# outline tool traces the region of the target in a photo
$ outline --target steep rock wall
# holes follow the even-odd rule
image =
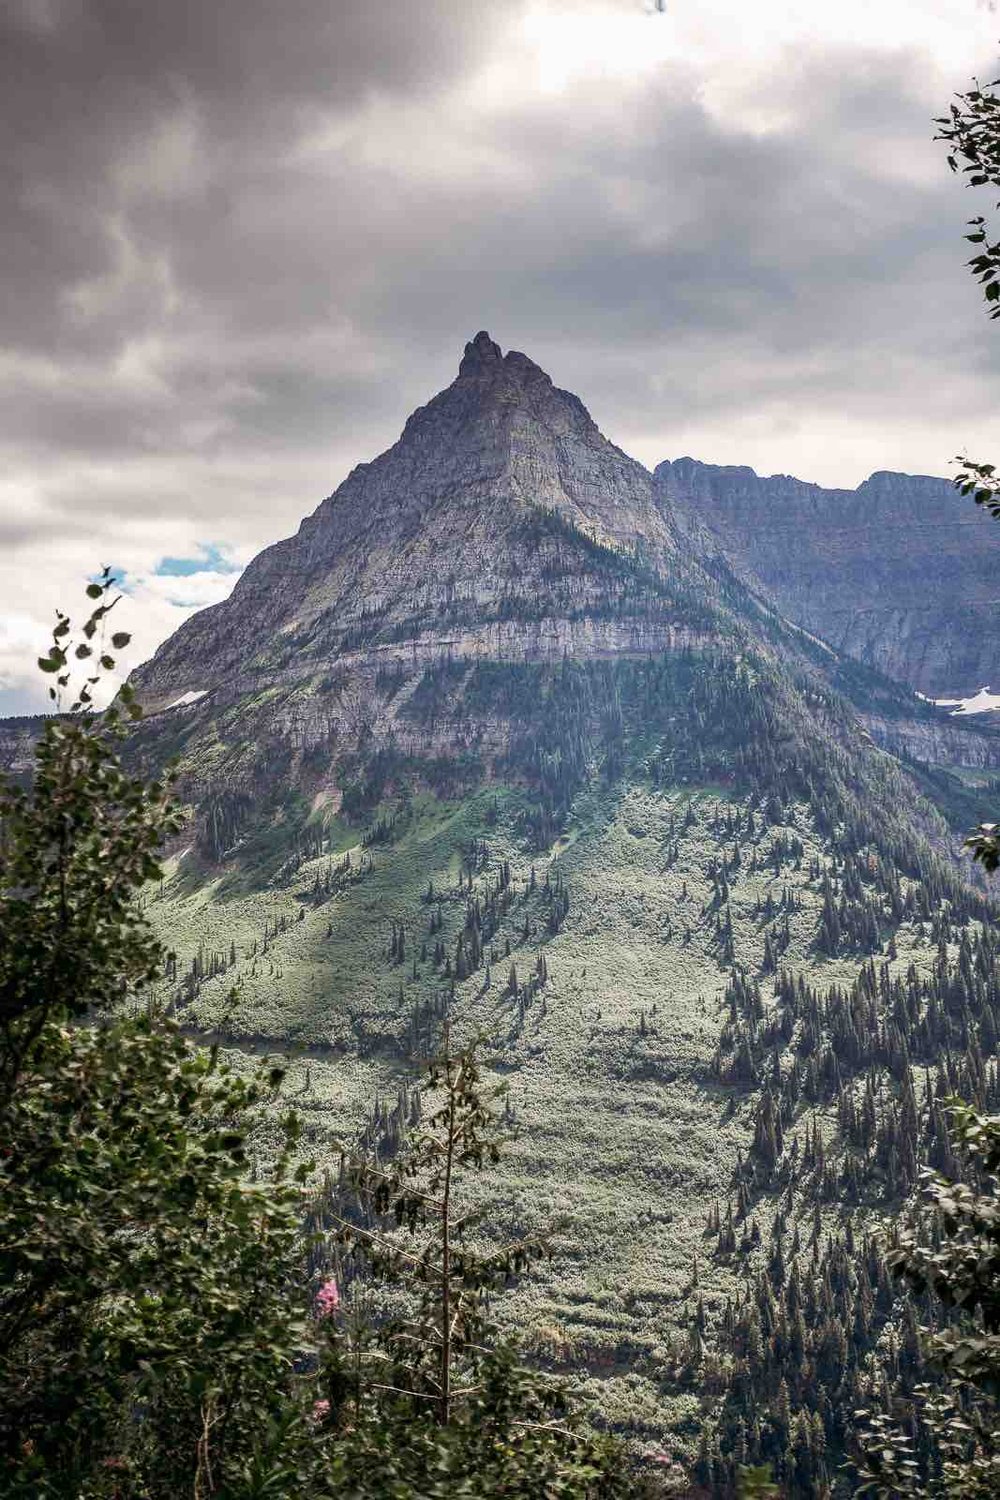
[[[685,458],[657,466],[653,488],[666,520],[702,545],[714,546],[742,579],[766,593],[791,619],[857,659],[931,696],[964,696],[987,684],[1000,686],[1000,526],[959,497],[946,479],[883,472],[874,474],[855,490],[829,490],[783,475],[761,478],[751,468],[713,466]]]

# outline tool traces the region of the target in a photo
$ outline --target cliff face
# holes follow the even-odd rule
[[[761,478],[750,468],[711,466],[686,458],[658,465],[654,475],[655,492],[663,515],[679,530],[717,548],[739,577],[765,592],[788,617],[855,658],[931,696],[963,696],[986,684],[1000,684],[1000,527],[960,498],[945,479],[877,472],[855,490],[828,490],[782,475]]]
[[[233,791],[256,798],[279,777],[339,796],[345,758],[387,748],[412,757],[478,755],[486,765],[501,765],[521,736],[533,704],[506,705],[484,686],[493,667],[620,662],[677,653],[715,651],[732,663],[751,651],[787,677],[786,711],[794,717],[833,688],[860,714],[854,726],[813,706],[816,733],[842,739],[938,764],[994,768],[999,741],[966,725],[953,730],[945,715],[851,658],[938,692],[988,680],[994,636],[979,623],[990,617],[989,555],[976,552],[974,537],[1000,547],[1000,531],[961,511],[945,481],[878,475],[854,492],[829,492],[787,478],[761,480],[748,469],[717,470],[685,459],[651,474],[603,437],[577,397],[558,388],[529,357],[500,349],[484,331],[467,344],[455,382],[410,416],[397,443],[371,463],[360,464],[291,537],[258,555],[227,600],[189,620],[132,679],[150,719],[139,740],[184,751],[193,803]],[[592,721],[616,717],[615,692],[590,683]],[[971,619],[952,605],[957,592],[972,598]],[[795,624],[835,644],[844,655],[808,638]]]
[[[919,718],[887,718],[873,711],[862,715],[866,727],[876,744],[897,756],[908,757],[933,766],[949,766],[983,771],[1000,769],[1000,725],[995,724],[995,715],[989,715],[982,721],[923,716]]]

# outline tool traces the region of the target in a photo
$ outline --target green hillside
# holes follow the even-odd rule
[[[526,667],[460,663],[426,670],[409,692],[408,715],[426,722],[447,706],[452,726],[490,713],[508,725],[501,754],[470,749],[460,764],[383,747],[323,763],[314,752],[245,809],[221,797],[199,813],[147,906],[152,923],[178,956],[168,993],[185,1025],[237,1049],[293,1048],[288,1090],[305,1121],[304,1149],[333,1170],[337,1137],[391,1153],[420,1071],[448,1019],[456,1038],[480,1038],[488,1070],[508,1085],[509,1153],[491,1184],[491,1216],[510,1233],[554,1228],[559,1251],[550,1268],[520,1287],[503,1313],[541,1360],[582,1380],[595,1419],[628,1433],[680,1478],[721,1420],[720,1494],[731,1481],[735,1454],[792,1466],[797,1404],[826,1423],[821,1456],[813,1433],[797,1494],[806,1494],[844,1449],[848,1413],[882,1377],[862,1360],[900,1307],[891,1291],[846,1338],[819,1386],[811,1365],[789,1392],[789,1351],[781,1346],[748,1401],[732,1331],[760,1275],[773,1301],[795,1262],[804,1283],[823,1270],[849,1215],[895,1203],[911,1188],[933,1110],[891,1169],[878,1133],[907,1100],[907,1067],[838,1034],[829,1008],[860,994],[875,1036],[894,1016],[913,1065],[941,1057],[942,1038],[916,1035],[944,965],[977,944],[991,909],[924,837],[943,838],[945,824],[893,759],[848,736],[849,708],[818,680],[795,680],[762,657],[689,652],[654,659]],[[992,1055],[1000,1014],[995,952],[978,957],[988,984],[946,1042]],[[870,1137],[851,1133],[851,1101],[877,1086]],[[202,744],[225,745],[226,724],[211,722],[187,749],[196,766]],[[995,1063],[965,1081],[985,1098],[997,1093]],[[901,1019],[894,986],[915,997]]]

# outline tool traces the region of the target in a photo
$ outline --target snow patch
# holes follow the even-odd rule
[[[1000,694],[993,694],[988,685],[979,690],[975,695],[962,699],[937,699],[932,701],[938,706],[950,710],[951,716],[970,715],[993,711],[1000,709]]]
[[[179,697],[171,703],[167,705],[165,711],[181,706],[187,706],[197,702],[206,695],[208,690],[196,690],[194,691],[189,691]]]
[[[798,626],[799,633],[806,637],[816,645],[832,656],[836,656],[836,651],[828,643],[804,628],[805,627]]]

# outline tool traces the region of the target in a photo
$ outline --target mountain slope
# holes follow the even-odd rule
[[[905,750],[912,715],[922,731],[940,733],[944,715],[785,620],[763,592],[746,586],[697,523],[664,501],[648,473],[602,437],[577,397],[557,389],[537,365],[480,334],[467,345],[456,381],[410,418],[398,443],[371,464],[359,466],[290,539],[260,554],[227,601],[189,620],[133,678],[150,716],[134,738],[135,752],[151,768],[176,752],[191,816],[187,859],[174,884],[183,904],[198,896],[200,923],[211,901],[297,888],[296,916],[336,894],[346,910],[362,872],[332,867],[353,848],[393,847],[421,797],[478,807],[469,839],[488,838],[480,799],[505,792],[509,832],[528,854],[554,858],[581,796],[636,787],[760,798],[775,823],[792,807],[834,855],[874,861],[836,920],[849,950],[873,951],[900,922],[899,880],[969,916],[986,910],[946,857],[954,843],[938,807],[965,827],[982,808],[963,786],[876,750],[872,736]],[[321,971],[294,1026],[309,1041],[341,1044],[355,1023],[330,998]],[[276,1002],[255,964],[239,1029],[272,1037],[287,1033],[292,1001]],[[369,922],[352,909],[339,971],[356,976],[356,954],[384,942],[384,914],[362,900]],[[371,1031],[392,1050],[401,1044],[396,988],[385,979],[371,985]],[[710,948],[726,968],[734,962],[742,937],[729,918],[723,937],[714,915]],[[438,939],[435,962],[410,976],[418,996],[447,977]],[[189,950],[197,921],[183,905],[178,943]],[[309,891],[297,889],[299,868],[323,858]],[[199,969],[183,998],[191,1004],[206,977]],[[354,977],[335,990],[349,1004]]]

